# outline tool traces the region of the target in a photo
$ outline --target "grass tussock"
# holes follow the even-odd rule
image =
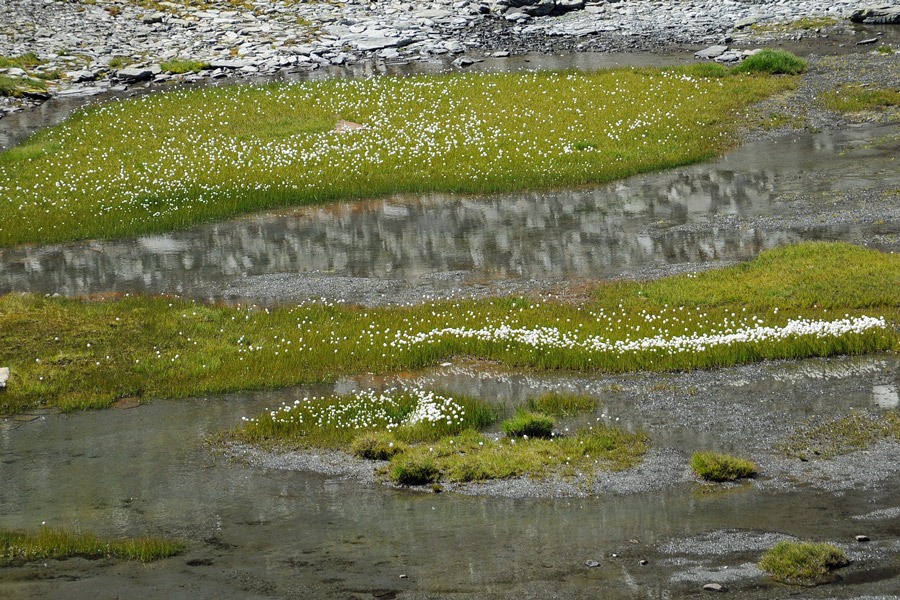
[[[199,61],[184,59],[175,59],[160,63],[160,66],[163,71],[175,74],[181,74],[191,72],[197,73],[210,67],[209,63]]]
[[[36,67],[40,65],[44,62],[38,58],[36,54],[32,52],[29,52],[18,56],[0,56],[0,68],[15,68],[28,69]]]
[[[118,238],[177,229],[250,211],[289,205],[305,205],[397,193],[449,192],[487,193],[608,181],[641,172],[697,162],[721,153],[735,142],[741,108],[796,85],[790,78],[724,76],[714,67],[701,65],[671,69],[637,69],[584,73],[475,74],[345,80],[215,88],[158,94],[84,110],[59,126],[43,130],[26,143],[48,150],[27,160],[0,156],[0,208],[6,216],[0,224],[0,247],[26,243],[50,243],[83,238]],[[338,118],[369,126],[346,134],[333,132]],[[124,66],[126,59],[114,59],[113,67]]]
[[[891,441],[900,442],[900,414],[892,411],[877,415],[855,412],[846,417],[829,419],[822,422],[812,423],[800,428],[787,438],[776,445],[776,449],[790,456],[805,459],[815,456],[826,459],[866,449],[882,441]]]
[[[470,356],[522,368],[602,371],[675,370],[728,366],[763,360],[851,354],[898,349],[898,334],[890,323],[900,317],[900,257],[844,244],[805,244],[766,252],[750,263],[724,269],[648,282],[621,282],[599,287],[594,298],[581,305],[517,297],[432,302],[414,306],[364,308],[313,303],[267,309],[210,305],[170,298],[126,297],[101,302],[18,294],[0,297],[0,364],[12,368],[8,389],[0,397],[0,412],[20,412],[34,407],[55,406],[68,410],[106,407],[119,398],[179,397],[276,386],[328,382],[347,375],[428,367],[454,356]]]
[[[151,537],[104,540],[90,533],[65,531],[60,529],[45,528],[35,534],[29,534],[13,531],[0,531],[0,566],[52,559],[59,560],[75,557],[92,559],[115,558],[148,562],[172,556],[184,552],[187,548],[183,542]]]
[[[808,65],[804,60],[786,51],[766,49],[749,57],[732,69],[734,73],[743,74],[788,75],[798,75],[807,71]]]
[[[759,471],[756,464],[749,460],[724,454],[709,452],[695,452],[690,459],[690,465],[693,471],[704,480],[713,481],[733,481],[744,478],[755,477]]]
[[[844,552],[835,546],[826,543],[796,542],[784,540],[764,554],[758,565],[761,570],[769,572],[776,581],[805,585],[815,583],[835,569],[848,565],[850,561]]]
[[[843,86],[830,93],[823,94],[822,103],[827,109],[847,113],[883,109],[883,108],[900,106],[900,89],[876,89],[860,86]]]
[[[540,438],[547,439],[552,437],[553,431],[554,421],[551,417],[526,411],[520,411],[512,418],[502,423],[502,430],[509,437]]]
[[[586,395],[561,394],[557,393],[547,393],[535,398],[528,399],[528,410],[552,416],[572,416],[582,413],[595,411],[599,405],[599,401],[596,398]]]

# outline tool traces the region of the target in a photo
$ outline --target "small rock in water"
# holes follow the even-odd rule
[[[594,568],[599,566],[600,564],[598,561],[594,560],[587,560],[586,562],[585,560],[585,565],[589,568]]]
[[[871,541],[869,537],[865,535],[856,535],[855,538],[857,542],[866,542]]]
[[[716,592],[724,592],[728,589],[720,584],[716,583],[707,583],[701,588],[705,591]]]
[[[400,574],[399,577],[401,579],[407,579],[408,577],[408,575],[404,574]]]
[[[645,559],[641,559],[639,562],[640,565],[645,566],[649,564],[647,560]]]
[[[877,43],[879,38],[875,37],[877,38],[871,38],[863,40],[857,42],[857,45],[865,45]]]

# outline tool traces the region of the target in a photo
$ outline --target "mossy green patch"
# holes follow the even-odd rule
[[[713,481],[734,481],[738,479],[748,478],[756,476],[758,472],[758,468],[755,463],[746,459],[724,454],[711,452],[696,452],[691,456],[690,466],[697,475],[706,480]]]
[[[773,578],[778,581],[803,585],[814,584],[835,569],[845,566],[849,563],[849,559],[843,551],[833,545],[825,543],[797,542],[784,540],[764,554],[758,565],[761,570],[771,573]]]
[[[180,397],[268,387],[333,381],[342,376],[429,367],[453,356],[469,356],[529,369],[565,369],[616,372],[643,370],[676,370],[742,364],[760,360],[858,353],[897,349],[899,335],[889,323],[900,316],[900,257],[844,244],[806,244],[766,252],[750,263],[695,275],[688,274],[650,282],[622,282],[600,286],[593,298],[582,304],[512,297],[432,302],[413,306],[367,308],[311,303],[267,309],[210,305],[172,298],[128,297],[97,301],[18,295],[0,296],[0,364],[11,367],[9,387],[0,397],[0,412],[20,412],[34,407],[55,406],[67,410],[106,407],[120,398]]]
[[[110,540],[102,539],[91,533],[69,531],[51,528],[44,528],[34,535],[15,531],[0,531],[0,566],[6,566],[49,559],[58,560],[75,557],[92,559],[115,558],[148,562],[172,556],[184,552],[188,547],[180,541],[151,537],[115,539]]]

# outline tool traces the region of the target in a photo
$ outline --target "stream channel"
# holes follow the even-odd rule
[[[0,421],[0,528],[38,529],[42,523],[110,536],[160,535],[187,539],[191,549],[181,556],[145,565],[115,561],[58,560],[0,570],[0,598],[676,598],[700,596],[704,583],[719,582],[735,597],[893,597],[900,589],[900,451],[889,446],[800,469],[775,456],[771,445],[812,416],[897,409],[900,360],[890,355],[765,364],[711,372],[615,376],[519,373],[488,365],[463,363],[375,380],[345,380],[326,388],[299,388],[154,403],[130,409],[70,414],[34,413]],[[264,213],[182,232],[117,242],[92,242],[0,250],[0,293],[31,290],[49,294],[172,293],[209,300],[267,303],[325,297],[363,303],[414,300],[427,296],[532,291],[601,278],[655,276],[749,259],[767,248],[809,239],[845,240],[895,250],[900,214],[882,195],[900,187],[898,128],[884,125],[800,134],[745,145],[716,161],[593,187],[482,197],[394,197],[365,203]],[[250,467],[210,452],[204,438],[266,408],[307,395],[406,382],[515,403],[549,390],[591,393],[602,400],[600,412],[629,429],[645,428],[654,442],[654,460],[666,468],[656,484],[591,496],[523,498],[510,494],[425,493],[360,482],[338,475]],[[843,547],[855,561],[835,583],[814,588],[792,588],[773,583],[754,566],[762,551],[789,537],[829,541]],[[710,490],[689,476],[686,458],[699,447],[737,452],[761,462],[764,477],[752,484]],[[872,537],[866,545],[855,542],[857,533]]]

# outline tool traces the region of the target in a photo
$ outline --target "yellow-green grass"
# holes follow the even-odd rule
[[[864,449],[883,441],[900,442],[900,414],[891,411],[878,415],[855,412],[845,417],[833,418],[805,425],[777,444],[776,448],[790,456],[806,459],[815,456],[826,459]]]
[[[786,51],[765,49],[758,53],[745,59],[732,69],[732,73],[752,73],[773,75],[777,74],[798,75],[807,71],[808,65],[804,60]]]
[[[0,68],[15,68],[28,69],[38,66],[43,63],[32,51],[18,56],[0,56]]]
[[[858,112],[866,110],[875,110],[890,107],[900,106],[900,89],[881,89],[858,86],[842,86],[833,91],[823,94],[821,101],[826,108],[839,112]]]
[[[394,483],[418,485],[439,480],[454,482],[482,481],[527,476],[538,478],[554,474],[569,476],[578,474],[589,475],[601,470],[608,471],[628,469],[640,463],[649,445],[649,440],[644,432],[632,433],[614,427],[601,425],[580,430],[574,435],[550,438],[494,438],[469,429],[456,436],[443,438],[438,443],[413,446],[392,458],[385,472]],[[412,474],[430,474],[431,478],[416,479]]]
[[[479,433],[497,421],[502,409],[472,398],[458,397],[419,389],[379,392],[368,390],[351,395],[305,398],[245,419],[241,427],[224,434],[221,438],[271,449],[334,449],[372,460],[391,461],[380,472],[399,485],[422,485],[439,481],[459,482],[478,481],[524,476],[542,477],[551,474],[571,475],[629,468],[641,460],[649,442],[644,432],[632,433],[602,425],[583,429],[573,436],[553,436],[554,421],[550,417],[521,412],[501,425],[506,438]]]
[[[180,541],[151,537],[115,539],[102,539],[91,533],[70,531],[52,528],[43,528],[37,533],[31,534],[15,531],[0,531],[0,567],[50,559],[59,560],[75,557],[92,559],[115,558],[148,562],[172,556],[185,551],[187,547]]]
[[[768,251],[747,264],[696,274],[689,274],[648,282],[623,282],[599,286],[594,298],[580,305],[537,298],[502,298],[431,302],[418,305],[369,308],[314,303],[266,309],[210,305],[173,298],[133,297],[94,301],[17,294],[0,297],[0,364],[12,368],[8,389],[0,395],[0,412],[19,412],[37,406],[57,406],[65,410],[106,407],[121,397],[148,399],[333,381],[343,376],[430,367],[458,355],[502,362],[517,368],[597,371],[678,370],[727,366],[757,361],[897,350],[896,322],[900,303],[900,257],[841,243],[810,243]]]
[[[707,66],[667,69],[640,69],[579,73],[568,72],[397,77],[203,89],[159,94],[87,109],[58,126],[40,132],[18,148],[0,155],[0,246],[91,238],[116,238],[172,230],[251,211],[287,205],[301,205],[401,193],[446,192],[485,193],[609,181],[629,175],[709,159],[733,145],[744,106],[796,85],[794,78],[727,75],[701,76]],[[339,118],[368,126],[338,134],[334,130]]]
[[[176,74],[181,74],[189,72],[198,72],[210,68],[209,63],[186,59],[174,59],[160,63],[161,69],[166,72],[170,72]]]
[[[4,75],[0,75],[0,96],[20,97],[29,90],[34,91],[46,91],[47,86],[45,81],[41,79],[10,77]],[[4,156],[0,153],[0,157]]]
[[[812,584],[826,576],[833,570],[848,565],[850,560],[842,550],[830,544],[825,543],[799,542],[784,540],[764,554],[758,565],[761,570],[769,572],[776,581],[805,585]]]
[[[754,477],[759,472],[756,464],[749,460],[729,455],[712,452],[695,452],[690,459],[690,465],[693,471],[700,477],[709,481],[734,481],[738,479]]]
[[[286,404],[245,420],[241,428],[230,433],[231,438],[258,446],[276,446],[287,449],[319,448],[349,450],[368,458],[372,455],[390,453],[384,447],[391,448],[395,445],[433,441],[449,435],[454,435],[471,428],[482,429],[492,424],[498,419],[499,409],[473,398],[457,397],[421,390],[410,390],[379,393],[368,390],[351,395],[306,398],[293,404]],[[416,417],[418,408],[427,404],[435,418],[431,420]],[[390,433],[389,439],[379,434]]]

